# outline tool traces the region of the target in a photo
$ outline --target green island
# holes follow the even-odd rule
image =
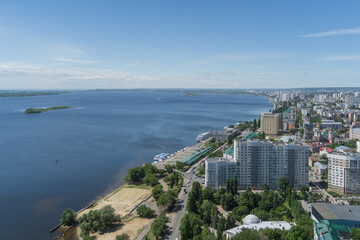
[[[58,110],[62,109],[71,108],[70,106],[53,106],[55,107],[41,108],[29,108],[24,111],[25,114],[36,113],[40,113],[49,111],[54,110]]]

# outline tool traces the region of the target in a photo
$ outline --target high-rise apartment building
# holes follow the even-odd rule
[[[282,115],[280,114],[276,114],[268,112],[263,112],[265,113],[261,113],[261,130],[265,132],[265,134],[276,135],[280,132],[278,131],[281,130],[282,122]]]
[[[337,193],[342,194],[360,194],[360,154],[348,153],[332,153],[328,155],[328,189]]]
[[[277,189],[279,179],[283,176],[287,177],[291,186],[295,188],[300,188],[304,185],[308,185],[308,173],[309,147],[306,145],[282,144],[274,144],[268,141],[252,140],[245,141],[243,140],[236,140],[234,143],[234,159],[219,158],[207,159],[205,163],[205,185],[213,189],[218,189],[226,186],[227,179],[237,178],[238,182],[238,189],[245,189],[249,186],[255,189],[262,189],[265,183],[269,185],[271,189]]]

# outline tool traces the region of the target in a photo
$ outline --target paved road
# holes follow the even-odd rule
[[[181,220],[184,216],[186,212],[186,207],[188,199],[188,193],[191,191],[192,185],[195,179],[195,174],[191,173],[182,173],[184,177],[184,186],[179,194],[178,200],[183,200],[183,202],[181,203],[176,203],[176,204],[173,211],[170,215],[169,224],[168,222],[169,229],[165,233],[167,238],[173,240],[177,239],[175,238],[180,238],[180,226]],[[187,189],[187,193],[184,193],[183,189]],[[189,187],[186,186],[189,185]],[[180,206],[182,205],[183,207]]]

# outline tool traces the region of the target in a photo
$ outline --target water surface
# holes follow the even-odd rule
[[[58,223],[62,211],[68,207],[79,210],[96,197],[122,184],[127,169],[152,160],[153,156],[161,152],[173,152],[195,143],[195,138],[199,133],[215,128],[221,129],[226,125],[242,120],[251,120],[259,115],[260,111],[268,111],[273,105],[264,97],[244,95],[210,95],[186,96],[182,94],[168,93],[84,92],[76,92],[69,94],[48,96],[0,98],[0,239],[50,239],[49,230]],[[51,111],[38,114],[23,114],[24,110],[30,107],[49,107],[67,105],[74,107],[69,109]]]

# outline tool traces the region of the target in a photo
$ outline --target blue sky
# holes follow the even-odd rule
[[[105,88],[272,88],[360,86],[360,1],[267,1],[165,0],[108,0],[104,1],[56,0],[30,1],[0,0],[0,89],[82,89]]]

